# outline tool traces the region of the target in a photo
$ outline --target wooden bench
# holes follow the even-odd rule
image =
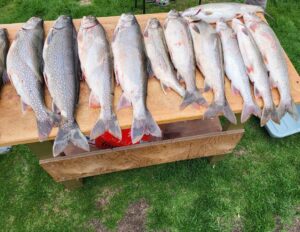
[[[94,150],[87,152],[75,151],[74,155],[52,158],[52,142],[57,133],[57,128],[53,129],[48,141],[39,144],[34,113],[30,111],[22,116],[20,102],[14,88],[10,85],[6,85],[1,93],[0,108],[0,146],[23,144],[27,144],[40,160],[40,165],[58,182],[62,182],[69,186],[78,183],[81,178],[96,175],[158,164],[202,157],[216,157],[213,161],[223,154],[230,153],[238,143],[244,132],[241,124],[234,126],[229,124],[221,126],[220,119],[202,120],[204,108],[196,109],[191,106],[180,112],[179,108],[182,98],[172,91],[165,96],[158,81],[152,77],[149,81],[147,104],[154,118],[160,125],[164,134],[161,140],[125,147],[101,150]],[[99,115],[99,109],[88,109],[89,90],[85,82],[82,81],[79,105],[77,109],[76,119],[81,129],[88,136]],[[296,103],[300,103],[300,80],[297,72],[287,56],[292,95]],[[226,93],[230,106],[237,115],[242,111],[242,97],[232,94],[229,81],[225,80]],[[123,109],[117,112],[117,117],[122,128],[130,128],[132,119],[132,109]],[[119,17],[98,18],[105,28],[110,40]],[[157,17],[162,23],[166,16],[165,12],[158,14],[138,15],[137,19],[144,30],[147,20],[152,17]],[[9,39],[13,39],[22,24],[0,25],[8,29]],[[121,88],[116,86],[114,104],[116,106],[121,94]],[[197,84],[199,88],[203,88],[203,77],[197,71]],[[44,23],[46,34],[54,23],[49,21]],[[46,102],[49,108],[51,101],[48,90],[45,90]],[[277,90],[273,90],[274,101],[278,105],[279,97]],[[212,102],[213,94],[209,92],[204,94],[208,102]],[[73,20],[76,28],[80,26],[80,20]],[[258,104],[262,106],[262,101],[258,99]]]

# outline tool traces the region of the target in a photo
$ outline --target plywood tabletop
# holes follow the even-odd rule
[[[31,110],[22,115],[20,100],[14,88],[9,84],[4,87],[1,93],[0,104],[0,146],[31,143],[38,141],[37,131],[34,113]],[[183,110],[179,110],[179,106],[182,100],[181,97],[172,91],[168,92],[166,96],[162,90],[159,81],[154,78],[150,78],[148,86],[148,90],[147,105],[155,120],[160,124],[186,120],[191,120],[201,118],[205,112],[205,108],[196,109],[190,106]],[[91,109],[87,106],[90,92],[85,82],[81,82],[81,88],[79,105],[77,109],[76,118],[81,130],[88,135],[99,115],[99,109]],[[292,95],[296,103],[300,103],[300,79],[298,74],[288,57],[286,57],[287,61]],[[235,95],[231,92],[230,83],[226,78],[226,95],[232,110],[236,113],[240,113],[242,109],[242,100],[239,95]],[[132,120],[132,109],[123,109],[117,112],[117,117],[122,128],[130,128]],[[120,16],[113,17],[106,17],[98,18],[106,30],[110,40],[114,30]],[[137,18],[143,31],[149,18],[157,17],[162,23],[166,17],[165,13],[153,14],[138,15]],[[8,29],[9,37],[11,42],[23,24],[8,24],[0,26]],[[116,87],[115,92],[114,104],[116,107],[121,94],[121,87]],[[197,86],[203,89],[204,80],[200,73],[197,70]],[[44,27],[46,34],[53,25],[53,21],[46,21]],[[45,91],[46,103],[50,109],[51,101],[47,88]],[[273,90],[274,101],[278,105],[279,97],[277,90]],[[210,92],[204,94],[204,96],[210,103],[213,98],[213,94]],[[49,139],[54,139],[57,133],[57,127],[51,131]],[[80,19],[77,19],[73,22],[78,30],[80,25]],[[262,107],[262,101],[258,99],[258,104]]]

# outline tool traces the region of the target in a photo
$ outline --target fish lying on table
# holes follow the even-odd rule
[[[227,2],[229,3],[211,3],[200,5],[187,9],[186,10],[182,12],[182,16],[185,17],[191,18],[194,20],[203,20],[209,23],[215,23],[221,19],[221,18],[225,20],[225,21],[229,21],[235,18],[241,17],[243,15],[247,13],[253,13],[264,12],[264,10],[261,6],[249,5],[241,3],[231,3]]]
[[[181,105],[181,109],[182,109],[191,104],[195,104],[205,106],[208,104],[200,92],[196,85],[196,75],[195,58],[192,39],[188,27],[187,23],[180,15],[177,11],[171,10],[168,14],[167,18],[164,25],[165,36],[168,49],[170,53],[171,59],[177,71],[178,77],[184,80],[186,87],[186,93],[183,101]]]
[[[144,32],[144,38],[147,55],[150,61],[152,69],[156,77],[160,80],[162,88],[165,93],[165,88],[171,88],[177,92],[180,96],[184,97],[185,93],[185,89],[181,86],[176,76],[176,73],[173,65],[170,59],[166,45],[164,33],[160,23],[156,18],[152,18],[148,20],[146,28]]]
[[[224,58],[224,67],[226,75],[231,82],[232,93],[239,94],[243,97],[243,109],[241,115],[241,123],[246,122],[252,114],[258,117],[262,116],[261,115],[261,111],[255,102],[252,96],[251,91],[249,79],[238,44],[237,38],[231,27],[229,27],[225,21],[221,20],[216,23],[216,31],[219,33],[222,45],[223,54]]]
[[[108,131],[118,139],[122,138],[121,130],[115,114],[113,110],[114,83],[113,76],[113,63],[111,51],[106,35],[106,33],[103,27],[94,16],[85,16],[82,20],[78,35],[78,40],[79,56],[81,64],[81,68],[86,81],[91,90],[89,101],[90,107],[97,107],[101,106],[101,112],[99,118],[91,132],[90,139],[94,139],[101,135],[106,131]]]
[[[42,68],[42,54],[44,39],[43,19],[33,17],[27,21],[18,32],[9,50],[7,57],[7,71],[10,79],[17,92],[21,99],[21,105],[23,114],[28,108],[32,108],[36,117],[39,140],[42,141],[47,138],[53,126],[58,124],[60,119],[59,116],[51,112],[45,107],[44,96]]]
[[[268,72],[262,57],[254,40],[251,34],[244,24],[238,19],[232,19],[232,27],[237,35],[239,47],[243,58],[246,69],[250,79],[254,84],[254,94],[256,98],[262,97],[264,104],[261,119],[261,126],[263,126],[271,119],[277,123],[281,123],[273,101],[271,90],[269,85],[269,81]]]
[[[204,21],[197,22],[190,22],[189,27],[192,35],[196,60],[197,65],[200,70],[204,76],[205,82],[204,91],[213,90],[214,96],[214,100],[211,104],[208,109],[204,114],[204,118],[211,118],[223,114],[230,122],[235,124],[237,123],[235,115],[232,111],[227,101],[225,94],[225,85],[224,72],[221,42],[214,28],[209,24]]]
[[[43,53],[44,63],[45,61],[44,73],[45,79],[51,96],[53,100],[53,111],[61,114],[62,118],[58,133],[55,139],[53,147],[53,155],[57,156],[64,151],[67,146],[71,143],[76,146],[84,150],[89,151],[89,145],[87,140],[80,130],[78,125],[74,117],[75,109],[79,99],[80,71],[77,44],[77,38],[76,31],[73,25],[71,17],[67,16],[60,16],[55,22],[46,39]]]
[[[280,102],[277,109],[280,120],[285,114],[287,112],[296,120],[298,120],[299,116],[296,106],[292,98],[290,90],[290,85],[289,81],[288,68],[285,57],[284,51],[276,35],[270,26],[265,22],[257,16],[252,14],[245,14],[244,17],[245,24],[252,35],[262,55],[265,64],[269,72],[270,83],[272,89],[273,87],[277,88],[280,94]]]
[[[6,61],[9,45],[7,30],[4,28],[0,28],[0,91],[2,86],[2,85],[8,82],[9,82],[6,69]]]
[[[146,105],[147,91],[148,77],[146,69],[146,59],[145,49],[141,32],[140,27],[134,15],[130,14],[122,14],[116,27],[114,33],[112,45],[112,49],[114,57],[114,64],[115,76],[123,91],[120,100],[118,109],[132,105],[133,109],[133,120],[131,128],[131,137],[133,144],[141,140],[144,134],[150,134],[157,137],[161,137],[161,130],[153,118]]]

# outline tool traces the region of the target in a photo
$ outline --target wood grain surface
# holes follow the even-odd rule
[[[14,88],[9,84],[4,87],[1,93],[0,106],[0,146],[31,143],[38,141],[37,129],[34,115],[32,111],[27,112],[22,116],[20,100]],[[182,100],[177,94],[171,91],[165,95],[161,89],[159,82],[154,78],[149,79],[147,104],[155,120],[160,124],[188,120],[198,119],[202,117],[205,110],[204,108],[196,109],[191,106],[182,111],[179,110],[179,106]],[[78,123],[82,131],[88,135],[99,115],[99,109],[88,109],[88,102],[90,91],[84,81],[81,85],[80,99],[76,117]],[[292,95],[296,103],[300,103],[300,80],[297,72],[288,57],[286,57],[288,65],[289,76],[291,83],[291,89]],[[236,114],[242,111],[242,98],[238,95],[234,95],[231,91],[229,82],[226,78],[226,95],[231,107]],[[123,109],[116,113],[122,128],[130,128],[132,120],[132,109]],[[119,17],[110,17],[98,18],[103,25],[107,33],[110,40]],[[137,18],[143,31],[148,19],[152,17],[157,17],[162,23],[167,16],[164,12],[159,14],[154,14],[138,15]],[[8,28],[9,38],[11,42],[23,24],[9,24],[7,25],[0,25],[0,27]],[[120,87],[115,87],[115,94],[114,105],[117,105],[121,92]],[[197,86],[203,89],[203,78],[197,70]],[[47,20],[45,23],[45,32],[47,33],[54,23]],[[48,91],[45,89],[46,103],[50,107],[51,100]],[[205,97],[210,103],[214,95],[210,92],[204,94]],[[275,103],[278,104],[279,96],[277,90],[273,91]],[[50,135],[49,140],[53,139],[57,133],[57,129],[53,129]],[[77,19],[73,21],[78,30],[81,21]],[[258,104],[262,105],[262,101],[258,100]]]

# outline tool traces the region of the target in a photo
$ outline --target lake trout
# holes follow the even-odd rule
[[[229,27],[225,21],[221,20],[216,23],[216,30],[219,34],[221,39],[223,53],[224,59],[224,69],[227,77],[230,79],[231,83],[232,92],[235,94],[240,94],[243,99],[243,109],[241,115],[241,122],[243,123],[247,121],[252,114],[258,117],[262,116],[261,115],[261,111],[255,102],[252,96],[251,91],[249,79],[238,44],[237,38],[231,27]]]
[[[241,21],[237,19],[232,19],[232,27],[237,35],[238,42],[239,46],[248,75],[250,79],[254,84],[254,94],[256,98],[262,97],[264,104],[261,119],[261,126],[263,126],[271,119],[277,123],[281,123],[273,101],[271,90],[269,85],[269,81],[268,72],[262,57],[254,40],[251,34],[246,27]]]
[[[83,75],[91,91],[89,101],[89,105],[91,108],[101,106],[101,112],[99,118],[91,132],[90,139],[94,139],[101,135],[106,131],[108,131],[117,138],[121,139],[122,136],[120,127],[113,109],[114,84],[113,75],[113,65],[112,56],[108,40],[107,39],[105,30],[95,17],[91,16],[85,16],[82,20],[78,35],[78,40],[79,56]]]
[[[134,15],[130,14],[122,14],[116,27],[114,33],[112,45],[112,49],[114,57],[114,64],[115,76],[123,91],[118,107],[120,109],[132,105],[133,109],[133,120],[131,128],[131,138],[133,143],[136,143],[141,140],[144,134],[150,134],[157,137],[161,137],[161,131],[159,127],[152,117],[152,116],[147,107],[146,102],[148,78],[145,49],[143,41],[143,38],[140,27]]]
[[[60,119],[59,116],[53,113],[47,109],[44,100],[44,91],[43,86],[44,82],[43,78],[42,69],[43,65],[42,54],[44,39],[43,19],[32,17],[26,22],[18,32],[9,50],[7,57],[7,71],[10,79],[17,92],[21,99],[21,105],[23,114],[24,112],[31,107],[34,112],[36,117],[39,140],[43,141],[48,138],[48,136],[51,131],[52,127],[58,124]]]
[[[280,94],[280,102],[277,109],[280,118],[282,118],[287,111],[295,120],[299,120],[299,114],[296,107],[291,95],[288,71],[288,67],[286,61],[284,51],[276,35],[272,29],[267,23],[262,20],[257,16],[252,14],[245,14],[244,17],[245,24],[249,30],[253,37],[263,57],[263,60],[269,72],[269,75],[271,87],[277,88]]]
[[[185,17],[191,18],[196,21],[199,20],[203,20],[209,23],[216,23],[218,20],[223,19],[226,21],[232,20],[233,18],[237,18],[247,13],[253,13],[264,12],[264,10],[261,6],[249,5],[241,3],[231,3],[227,2],[229,3],[212,3],[204,4],[194,7],[187,9],[186,10],[182,12],[182,16]]]
[[[175,70],[169,56],[166,44],[163,30],[159,21],[155,17],[148,20],[146,28],[144,32],[144,38],[147,55],[150,61],[152,69],[156,77],[160,80],[162,88],[165,93],[165,88],[171,88],[177,92],[180,96],[184,97],[185,93],[185,89],[182,87],[177,79]]]
[[[167,18],[164,25],[165,36],[168,49],[170,53],[171,59],[177,71],[177,75],[179,79],[183,79],[185,83],[186,87],[186,93],[183,101],[180,108],[183,109],[190,104],[195,104],[205,106],[208,104],[200,92],[196,85],[196,75],[195,58],[192,39],[186,22],[180,15],[177,11],[171,10],[168,14]]]
[[[237,123],[235,115],[232,111],[229,105],[225,96],[224,70],[221,43],[220,39],[214,28],[209,24],[204,21],[197,22],[190,22],[189,27],[192,35],[196,60],[197,65],[200,70],[204,76],[205,80],[205,84],[204,91],[213,90],[214,95],[214,99],[213,101],[204,115],[204,118],[211,118],[223,114],[230,122],[235,124]]]
[[[73,25],[71,17],[67,16],[60,16],[55,22],[53,26],[49,32],[45,42],[43,54],[44,62],[45,62],[44,73],[45,79],[51,96],[53,100],[53,111],[60,113],[62,118],[58,133],[55,139],[53,147],[53,155],[57,156],[64,151],[67,146],[71,143],[76,146],[84,150],[89,151],[89,145],[87,140],[80,130],[78,125],[74,117],[75,109],[79,99],[79,88],[80,74],[77,44],[77,36],[76,31]]]

